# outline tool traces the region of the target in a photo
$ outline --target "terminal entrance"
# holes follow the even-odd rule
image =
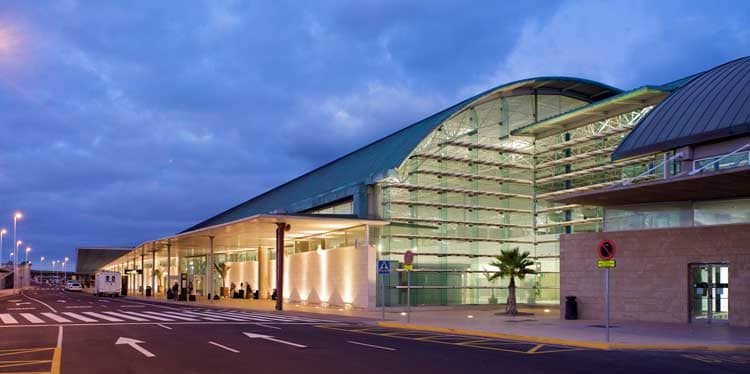
[[[689,264],[690,288],[690,322],[699,323],[705,323],[728,322],[729,318],[729,264]]]

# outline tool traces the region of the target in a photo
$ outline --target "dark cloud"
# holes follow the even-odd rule
[[[629,88],[640,84],[664,82],[748,53],[750,46],[746,3],[739,1],[712,5],[701,2],[563,2],[535,1],[512,4],[505,2],[393,1],[321,2],[163,1],[60,1],[41,5],[35,2],[6,0],[0,6],[0,185],[0,225],[7,225],[13,208],[26,212],[19,236],[35,247],[34,256],[72,257],[75,245],[133,245],[148,239],[168,235],[424,117],[482,89],[529,75],[574,74]]]

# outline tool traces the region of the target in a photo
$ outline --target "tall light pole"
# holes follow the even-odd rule
[[[66,265],[69,259],[67,258],[69,257],[65,257],[64,260],[63,264],[64,276],[64,280],[68,281],[67,280],[67,276]]]
[[[4,249],[3,246],[3,237],[6,233],[7,235],[7,230],[3,228],[3,229],[0,230],[0,267],[2,267],[2,253]]]
[[[45,256],[41,256],[40,259],[40,269],[42,276],[41,278],[43,279],[44,275],[43,267],[43,263],[45,259]]]
[[[18,249],[22,242],[21,240],[16,241],[14,252],[11,255],[13,260],[14,280],[14,288],[18,288],[17,283],[19,279],[18,274]]]
[[[16,211],[13,216],[13,239],[14,243],[18,243],[17,238],[17,221],[23,217],[22,213]],[[13,268],[14,274],[14,288],[17,288],[18,281],[17,266],[18,248],[18,244],[16,244],[16,248],[14,254]]]
[[[29,252],[31,251],[31,247],[29,247],[27,246],[25,250],[26,254],[26,264],[29,265]]]
[[[55,260],[53,260],[52,263],[52,274],[55,278],[55,282],[57,283],[57,277],[56,270],[55,266],[57,261]]]

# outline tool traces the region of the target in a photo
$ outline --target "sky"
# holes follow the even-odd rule
[[[746,1],[536,1],[477,1],[467,2],[383,0],[373,1],[106,1],[32,1],[0,0],[0,227],[11,228],[13,211],[25,213],[18,226],[18,238],[32,247],[32,262],[75,256],[76,246],[131,246],[174,233],[479,92],[510,81],[535,76],[567,75],[600,81],[624,89],[669,82],[750,53],[750,4]],[[12,241],[5,237],[2,261],[7,261]]]

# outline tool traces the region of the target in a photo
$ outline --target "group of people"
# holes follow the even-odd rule
[[[230,289],[231,297],[235,299],[250,299],[251,297],[256,298],[253,293],[252,288],[248,282],[241,282],[238,289],[237,286],[233,281],[230,285]]]

